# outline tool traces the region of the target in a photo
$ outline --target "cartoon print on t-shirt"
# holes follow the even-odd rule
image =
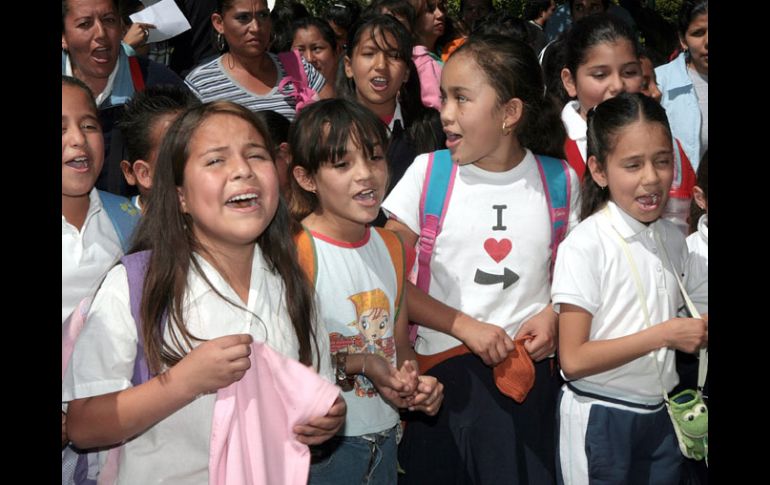
[[[502,283],[504,290],[519,280],[519,276],[509,268],[504,267],[502,274],[489,273],[477,268],[474,278],[474,282],[481,285],[493,285]],[[486,253],[490,257],[497,263],[503,261],[512,249],[512,243],[510,239],[506,238],[499,239],[491,237],[484,240],[483,247]],[[508,206],[507,205],[493,205],[492,207],[497,213],[496,223],[492,228],[493,231],[504,231],[508,228],[503,223],[503,212]]]
[[[355,306],[356,320],[347,325],[359,331],[355,335],[344,335],[338,332],[330,332],[330,341],[332,354],[342,351],[349,353],[368,353],[380,355],[392,363],[395,352],[395,345],[393,335],[393,323],[390,313],[390,302],[388,296],[380,289],[375,289],[354,294],[348,298]],[[369,379],[362,375],[357,375],[354,382],[355,394],[360,397],[373,397],[377,395],[377,391]]]

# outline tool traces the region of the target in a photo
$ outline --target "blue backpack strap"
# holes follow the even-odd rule
[[[419,242],[417,286],[427,293],[430,283],[430,262],[436,238],[440,232],[445,215],[445,209],[451,196],[453,185],[457,170],[457,165],[452,162],[449,149],[432,152],[429,157],[420,203],[420,235]]]
[[[131,380],[133,385],[136,386],[147,381],[152,377],[146,359],[144,349],[144,339],[142,330],[140,309],[143,295],[143,288],[145,277],[151,254],[149,250],[139,252],[130,254],[122,257],[121,261],[127,271],[129,291],[129,298],[131,313],[137,328],[137,353],[134,365],[134,373]]]
[[[449,149],[435,151],[430,153],[420,200],[420,233],[418,243],[416,286],[427,293],[430,285],[430,263],[436,239],[441,230],[445,214],[453,188],[458,166],[452,162]],[[413,344],[416,338],[417,325],[410,323],[410,340]]]
[[[135,228],[140,218],[140,214],[137,208],[133,205],[129,199],[107,192],[99,190],[99,194],[102,204],[116,231],[123,249],[124,253],[128,251],[130,246],[132,236]]]
[[[550,269],[552,273],[555,262],[558,246],[565,236],[569,225],[569,219],[571,192],[569,169],[567,162],[552,157],[541,155],[536,155],[537,164],[543,184],[548,205],[551,224],[551,249],[552,253]]]

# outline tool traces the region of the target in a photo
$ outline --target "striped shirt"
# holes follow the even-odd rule
[[[293,82],[287,83],[279,93],[278,86],[281,80],[286,76],[286,72],[277,56],[272,53],[267,53],[275,64],[278,72],[278,81],[271,91],[263,95],[255,94],[244,87],[226,71],[222,63],[223,55],[192,70],[185,79],[185,83],[202,102],[225,100],[235,102],[255,112],[269,110],[276,111],[291,121],[296,117],[296,101],[291,95],[294,90]],[[322,74],[302,58],[302,64],[308,80],[308,84],[315,92],[320,92],[327,82]]]

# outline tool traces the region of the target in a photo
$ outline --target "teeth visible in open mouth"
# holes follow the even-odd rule
[[[235,203],[239,202],[255,200],[257,199],[257,195],[252,193],[248,193],[250,194],[243,194],[235,196],[231,198],[226,202],[228,203]]]
[[[662,197],[658,194],[653,194],[649,195],[643,196],[637,198],[637,200],[641,203],[645,205],[656,205],[660,202],[661,198]]]
[[[386,85],[387,83],[387,79],[383,77],[376,77],[372,79],[372,83],[374,84],[381,85]]]
[[[369,189],[361,192],[356,195],[356,198],[363,199],[374,199],[375,195],[375,191],[373,189]]]
[[[74,168],[86,168],[88,165],[89,160],[88,157],[84,156],[80,156],[73,159],[68,162],[67,163],[68,166],[72,166]]]

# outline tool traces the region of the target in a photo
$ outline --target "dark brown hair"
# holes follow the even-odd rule
[[[345,155],[348,141],[351,137],[360,144],[365,154],[371,158],[376,146],[380,146],[384,154],[387,150],[388,140],[386,127],[373,112],[355,102],[343,99],[329,99],[319,101],[303,109],[292,126],[289,141],[292,152],[292,166],[300,166],[311,176],[317,173],[322,165],[333,163]],[[301,220],[316,209],[319,202],[316,194],[306,191],[299,185],[294,177],[290,175],[290,212],[295,219]]]
[[[253,126],[264,139],[270,155],[274,159],[274,149],[267,127],[251,111],[235,103],[219,101],[193,107],[181,114],[169,128],[160,149],[153,184],[144,214],[138,227],[130,253],[146,250],[152,250],[144,283],[144,291],[140,310],[146,357],[151,370],[157,373],[163,365],[172,366],[181,360],[194,340],[201,341],[186,329],[183,310],[189,272],[191,267],[200,274],[204,274],[192,252],[206,253],[192,229],[192,219],[181,211],[177,188],[184,184],[184,170],[189,157],[190,142],[205,121],[215,115],[226,115],[238,117]],[[318,349],[312,324],[315,314],[312,291],[297,261],[296,249],[289,232],[290,218],[284,202],[280,200],[273,220],[256,240],[270,269],[281,277],[285,290],[285,304],[299,343],[299,361],[308,366],[312,361],[312,344]],[[163,338],[163,320],[168,315],[170,342]],[[221,297],[235,306],[242,306],[226,298],[203,276],[209,286]]]

